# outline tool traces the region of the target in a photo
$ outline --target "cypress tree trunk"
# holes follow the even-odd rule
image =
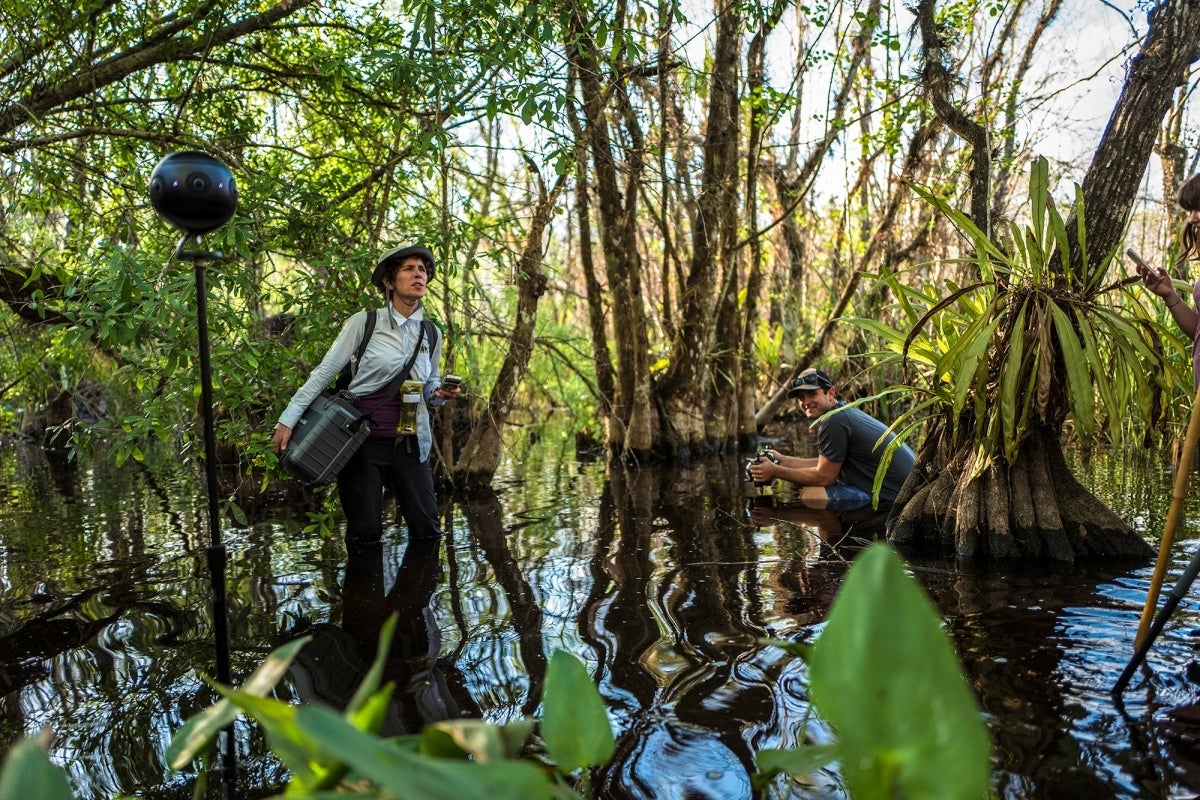
[[[1094,557],[1153,556],[1155,550],[1075,478],[1064,458],[1057,431],[1045,426],[1029,434],[1013,463],[997,461],[973,478],[976,455],[972,440],[956,448],[948,447],[944,428],[929,437],[918,454],[917,465],[896,502],[887,538],[899,547],[939,550],[965,560],[1000,559],[1031,559],[1067,562]]]

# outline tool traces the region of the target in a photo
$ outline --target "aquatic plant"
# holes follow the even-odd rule
[[[989,779],[989,739],[978,703],[966,679],[937,611],[890,546],[878,541],[862,552],[855,560],[830,609],[825,629],[811,647],[786,641],[775,644],[808,661],[810,694],[820,718],[831,726],[837,738],[833,744],[757,752],[760,786],[778,774],[807,775],[836,763],[855,800],[881,800],[927,798],[974,800],[985,796]]]

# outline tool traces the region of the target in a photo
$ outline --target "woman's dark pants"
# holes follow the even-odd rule
[[[406,522],[411,538],[435,538],[441,535],[437,520],[438,506],[430,462],[420,462],[419,446],[415,435],[392,438],[370,436],[337,477],[337,485],[340,502],[347,521],[346,540],[348,545],[366,544],[379,541],[382,534],[383,489],[386,485],[393,490],[398,510]]]

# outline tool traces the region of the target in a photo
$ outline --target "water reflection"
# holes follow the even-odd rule
[[[533,452],[509,466],[492,491],[444,500],[444,541],[410,543],[397,527],[379,548],[346,553],[337,532],[328,540],[281,513],[245,529],[226,528],[235,679],[243,679],[272,647],[300,635],[314,635],[278,695],[344,706],[374,656],[383,621],[398,616],[384,678],[397,683],[386,732],[413,731],[434,720],[468,715],[500,723],[537,712],[549,654],[561,647],[586,660],[605,699],[617,740],[617,758],[595,777],[600,798],[750,798],[753,755],[758,749],[829,740],[831,733],[809,712],[805,664],[761,643],[767,637],[815,640],[850,560],[877,533],[876,520],[744,500],[738,459],[671,470],[585,464]],[[190,798],[194,775],[169,772],[161,759],[172,729],[214,698],[199,676],[213,672],[202,482],[177,474],[174,459],[119,470],[83,463],[59,473],[37,453],[0,449],[0,743],[51,725],[57,736],[52,756],[67,768],[81,798],[110,798],[122,793],[165,798]],[[1185,600],[1117,708],[1107,693],[1128,659],[1152,565],[1138,563],[1053,569],[969,568],[931,560],[909,559],[909,567],[943,613],[994,737],[998,797],[1190,797],[1195,751],[1189,711],[1200,695],[1191,673],[1200,606]],[[1169,502],[1170,476],[1156,463],[1134,470],[1098,460],[1088,474],[1122,515],[1155,536]],[[247,799],[276,791],[287,778],[253,726],[239,725],[239,783]],[[838,797],[844,794],[836,772],[823,772],[802,783],[776,783],[773,797]],[[1183,536],[1173,552],[1172,574],[1181,572],[1198,543]],[[1200,521],[1195,500],[1184,519]]]
[[[429,604],[442,576],[440,539],[415,539],[408,543],[390,589],[385,585],[384,550],[392,546],[379,544],[352,548],[346,559],[340,609],[341,625],[325,623],[313,626],[307,633],[312,637],[302,650],[291,670],[298,696],[305,702],[320,702],[344,710],[377,655],[382,627],[392,615],[397,619],[384,663],[382,682],[396,685],[380,734],[387,736],[419,732],[427,723],[478,714],[453,663],[441,660],[442,635]]]

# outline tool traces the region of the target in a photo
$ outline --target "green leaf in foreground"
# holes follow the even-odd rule
[[[906,572],[892,547],[879,541],[858,555],[833,603],[826,627],[810,653],[810,685],[817,711],[835,729],[843,774],[855,800],[903,798],[922,800],[927,798],[977,800],[985,795],[989,784],[989,739],[981,713],[937,613],[919,585]]]
[[[5,757],[0,776],[0,800],[72,800],[73,795],[65,774],[49,760],[41,742],[37,739],[27,738],[12,747]]]
[[[239,711],[228,699],[222,700],[189,719],[174,735],[166,753],[168,764],[174,769],[182,769],[210,746],[220,732],[237,718]],[[252,696],[263,697],[270,693],[285,673],[297,653],[309,641],[310,637],[301,637],[274,650],[241,687],[241,691]]]
[[[603,701],[584,664],[576,657],[560,649],[553,654],[548,670],[543,697],[541,732],[548,752],[560,769],[567,774],[579,769],[607,763],[615,751],[615,741]]]
[[[353,773],[385,789],[388,796],[408,800],[463,800],[467,798],[488,798],[492,800],[550,800],[552,793],[551,783],[537,767],[527,762],[505,761],[480,764],[467,761],[422,757],[407,751],[404,747],[359,730],[334,711],[319,705],[299,707],[295,712],[295,723],[324,754],[346,763]]]

